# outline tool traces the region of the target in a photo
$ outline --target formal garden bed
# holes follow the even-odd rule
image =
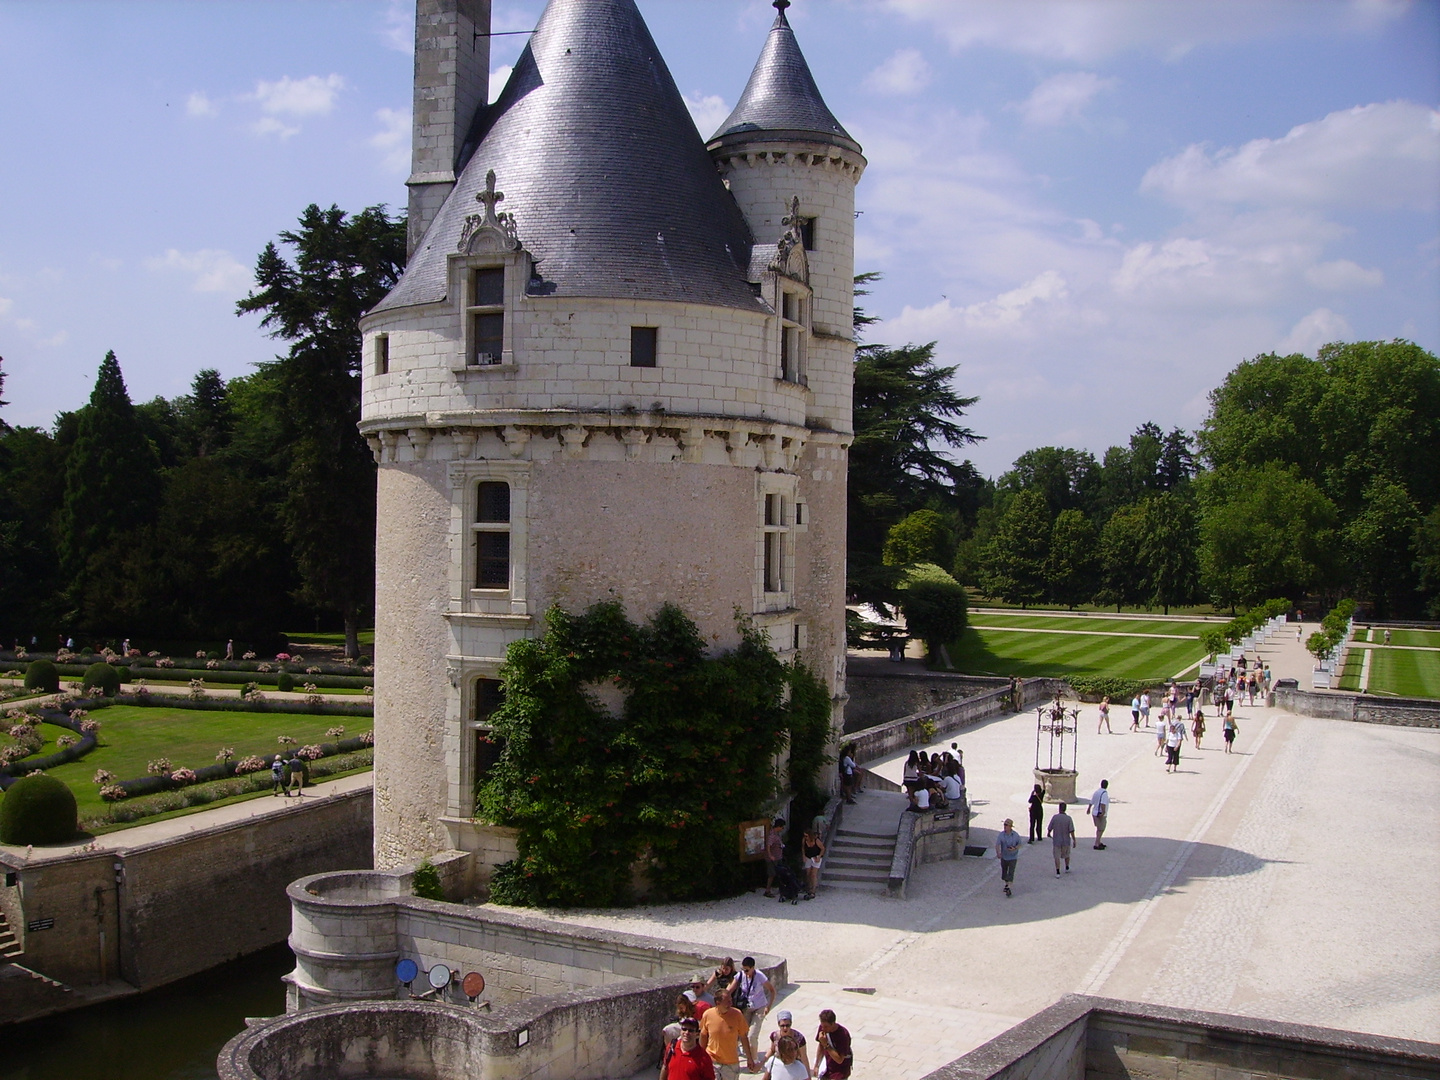
[[[94,833],[181,811],[235,801],[270,790],[270,766],[277,756],[304,760],[309,780],[369,769],[373,763],[370,707],[357,703],[300,704],[216,699],[157,701],[144,695],[124,695],[116,699],[68,697],[60,707],[8,710],[0,735],[0,783],[8,787],[15,778],[40,769],[66,784],[75,796],[82,830]]]

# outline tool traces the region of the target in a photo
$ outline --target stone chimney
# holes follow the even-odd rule
[[[452,188],[462,163],[457,159],[476,114],[488,103],[491,0],[417,0],[414,78],[412,172],[409,181],[407,256],[413,253]]]

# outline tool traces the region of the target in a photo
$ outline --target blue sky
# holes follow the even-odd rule
[[[1204,419],[1207,393],[1238,361],[1268,350],[1312,352],[1324,341],[1403,337],[1440,349],[1440,5],[1379,0],[1107,0],[798,0],[788,13],[830,107],[864,146],[870,165],[857,193],[857,268],[886,275],[865,305],[886,320],[870,337],[890,344],[934,340],[960,391],[981,396],[968,420],[987,440],[967,452],[991,476],[1030,446],[1061,443],[1101,451],[1147,420],[1193,428]],[[48,425],[56,412],[83,404],[105,350],[115,349],[135,400],[182,393],[202,366],[234,377],[282,348],[234,310],[259,250],[309,204],[404,206],[414,8],[387,2],[0,2],[0,339],[10,423]],[[705,136],[737,100],[774,12],[759,0],[640,0],[640,7]],[[496,30],[532,27],[543,3],[496,0]],[[495,92],[524,38],[494,38]]]

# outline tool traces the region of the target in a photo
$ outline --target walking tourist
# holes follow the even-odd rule
[[[1055,867],[1057,876],[1061,873],[1060,866],[1063,859],[1066,874],[1070,872],[1070,863],[1071,851],[1075,830],[1073,819],[1067,814],[1067,804],[1060,801],[1057,814],[1053,815],[1046,832],[1052,839]]]
[[[767,833],[766,848],[767,879],[764,896],[773,898],[775,894],[773,890],[777,871],[784,855],[783,829],[785,824],[784,818],[776,817]]]
[[[271,764],[272,784],[272,795],[278,796],[285,792],[288,782],[286,771],[281,755],[277,754]]]
[[[857,766],[853,757],[854,749],[854,743],[841,747],[839,764],[841,783],[841,794],[847,804],[855,805],[855,792],[857,776]]]
[[[730,990],[717,991],[715,1005],[707,1011],[699,1023],[705,1049],[714,1064],[716,1080],[739,1080],[739,1051],[743,1047],[749,1072],[755,1072],[756,1064],[744,1016],[740,1010],[732,1006]]]
[[[1202,710],[1196,712],[1192,720],[1192,725],[1191,729],[1195,747],[1197,751],[1201,748],[1201,741],[1205,731],[1205,718]]]
[[[1110,795],[1108,791],[1108,779],[1102,779],[1100,786],[1091,797],[1088,813],[1092,818],[1095,829],[1095,840],[1093,846],[1095,850],[1103,850],[1107,847],[1103,842],[1103,837],[1108,819],[1108,810],[1110,803]]]
[[[1181,745],[1187,736],[1183,721],[1177,718],[1167,723],[1165,742],[1167,754],[1166,761],[1166,772],[1173,773],[1178,771]]]
[[[762,1068],[763,1074],[770,1080],[810,1080],[810,1071],[807,1065],[798,1059],[798,1050],[794,1036],[788,1034],[781,1037],[776,1041],[774,1053],[766,1060]]]
[[[794,1027],[792,1013],[787,1010],[782,1010],[777,1013],[777,1030],[771,1032],[769,1037],[771,1057],[777,1053],[777,1044],[782,1037],[791,1037],[795,1042],[797,1059],[803,1063],[808,1076],[813,1077],[806,1040],[802,1033]]]
[[[720,990],[728,988],[733,979],[737,976],[738,972],[734,959],[726,956],[714,970],[705,984],[706,990],[710,992],[710,999],[713,1005]]]
[[[664,1075],[664,1080],[716,1080],[716,1068],[708,1052],[702,1047],[699,1022],[692,1019],[681,1021],[681,1032],[671,1050]]]
[[[995,846],[997,856],[1000,860],[1003,891],[1007,897],[1012,896],[1012,885],[1021,842],[1019,835],[1013,828],[1013,819],[1007,818],[1004,822],[1003,831],[997,835]]]
[[[1151,702],[1150,696],[1148,690],[1142,692],[1140,696],[1140,713],[1145,726],[1148,728],[1150,724]]]
[[[1162,750],[1164,750],[1167,727],[1164,721],[1156,724],[1155,730],[1156,736],[1156,746],[1154,756],[1160,756]]]
[[[1224,721],[1222,727],[1222,732],[1225,744],[1225,752],[1228,754],[1233,752],[1233,744],[1238,731],[1238,728],[1233,716],[1227,716]]]
[[[682,1031],[682,1024],[687,1020],[697,1023],[693,999],[688,991],[677,996],[675,1004],[675,1018],[662,1029],[663,1044],[660,1065],[660,1080],[666,1080],[669,1060]]]
[[[234,643],[233,638],[227,641],[224,659],[228,661],[234,661]]]
[[[742,1010],[753,1045],[758,1042],[762,1024],[775,1000],[776,990],[763,971],[758,970],[754,958],[746,956],[742,961],[741,973],[736,983],[732,985],[738,988],[732,992],[732,1003]]]
[[[851,1036],[847,1029],[837,1023],[834,1011],[826,1008],[819,1013],[819,1028],[816,1038],[817,1076],[834,1080],[843,1080],[851,1075],[853,1057]]]
[[[1099,718],[1099,722],[1097,726],[1097,736],[1102,728],[1108,733],[1113,733],[1110,727],[1110,721],[1109,717],[1110,707],[1110,700],[1108,696],[1104,696],[1098,708]]]
[[[1138,731],[1140,719],[1140,697],[1137,695],[1132,698],[1131,707],[1132,723],[1131,731]]]
[[[1035,784],[1029,798],[1029,836],[1027,843],[1032,844],[1043,837],[1043,829],[1044,825],[1043,788],[1041,784]]]
[[[290,774],[290,790],[294,792],[297,797],[303,797],[303,790],[305,775],[305,763],[296,753],[288,763]]]
[[[1193,716],[1194,708],[1196,699],[1199,689],[1198,679],[1196,682],[1188,684],[1185,695],[1185,701],[1187,717]]]
[[[806,891],[803,899],[810,900],[815,898],[818,887],[819,874],[826,849],[818,825],[820,819],[816,819],[802,836],[802,856],[803,866],[806,876]]]

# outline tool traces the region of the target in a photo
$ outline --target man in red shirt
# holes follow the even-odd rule
[[[715,1070],[709,1054],[700,1044],[698,1021],[691,1019],[681,1021],[681,1033],[673,1047],[668,1061],[665,1080],[715,1080]]]

